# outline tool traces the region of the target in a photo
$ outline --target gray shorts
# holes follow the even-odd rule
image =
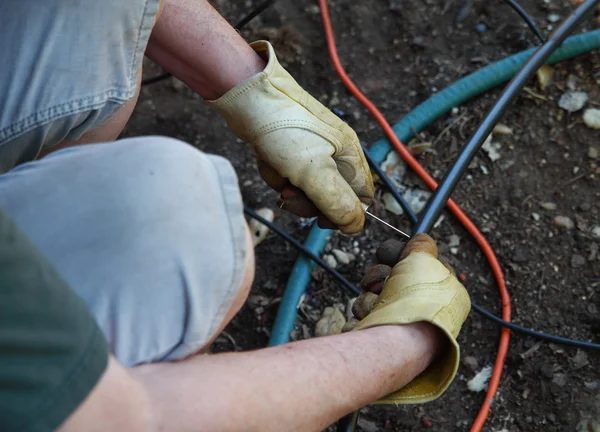
[[[0,50],[0,143],[0,174],[20,163],[33,160],[43,147],[50,147],[65,140],[77,140],[85,133],[105,123],[130,99],[135,95],[138,77],[147,43],[159,9],[159,0],[3,0],[0,16],[0,40],[4,41]]]
[[[234,170],[225,159],[204,154],[180,141],[156,137],[130,139],[111,144],[90,145],[62,150],[33,163],[40,150],[67,140],[76,140],[86,132],[102,125],[135,94],[143,56],[159,7],[159,0],[4,0],[0,17],[0,40],[6,41],[0,51],[0,86],[0,176],[0,206],[6,210],[86,302],[109,341],[116,358],[126,365],[183,358],[196,352],[213,337],[240,288],[244,274],[247,251],[241,198]]]
[[[38,161],[23,164],[0,176],[0,205],[18,224],[89,306],[118,360],[127,365],[184,358],[196,352],[215,335],[242,284],[247,256],[245,223],[236,174],[229,162],[221,157],[207,155],[180,141],[161,137],[145,137],[122,140],[112,143],[80,146],[58,151]]]

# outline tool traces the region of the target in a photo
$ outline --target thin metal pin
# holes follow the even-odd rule
[[[365,213],[371,217],[382,223],[391,228],[397,232],[410,239],[410,235],[409,235],[390,224],[383,220],[379,218],[365,209]]]

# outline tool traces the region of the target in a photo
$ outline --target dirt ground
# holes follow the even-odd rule
[[[582,110],[569,114],[558,108],[558,99],[569,87],[589,94],[586,108],[600,105],[600,56],[595,52],[555,66],[556,83],[542,90],[534,79],[501,120],[514,131],[509,135],[495,135],[501,157],[494,162],[481,151],[453,196],[484,233],[498,255],[510,289],[514,322],[526,327],[566,337],[600,342],[600,263],[598,254],[600,233],[592,231],[600,224],[598,153],[590,147],[600,150],[600,134],[582,123]],[[535,37],[513,11],[501,1],[437,0],[334,0],[330,6],[342,62],[357,83],[393,124],[431,95],[472,71],[536,44]],[[513,334],[500,388],[484,431],[597,431],[584,423],[586,418],[600,418],[600,355]],[[374,143],[383,135],[376,123],[345,89],[331,67],[315,0],[280,0],[242,32],[250,40],[266,37],[273,42],[283,64],[309,92],[341,115],[367,144]],[[200,98],[174,78],[144,88],[126,136],[161,134],[185,140],[203,150],[228,157],[237,170],[245,204],[253,208],[268,207],[275,209],[276,194],[268,189],[258,175],[253,153],[226,129],[224,121],[204,106]],[[362,410],[359,431],[468,431],[485,395],[467,390],[467,381],[495,359],[499,329],[473,312],[459,337],[464,359],[454,383],[441,399],[423,406],[393,407],[369,407]],[[255,349],[266,345],[280,299],[297,253],[272,232],[257,249],[257,277],[248,303],[215,344],[214,351]],[[500,303],[493,276],[477,245],[449,213],[433,234],[448,261],[462,274],[473,301],[499,315]],[[420,140],[434,145],[418,157],[427,170],[439,179],[501,91],[496,89],[461,106],[423,131]],[[348,303],[349,295],[321,269],[315,269],[292,339],[309,338],[325,306]],[[364,270],[373,264],[376,245],[394,234],[369,220],[363,235],[354,239],[335,234],[329,246],[355,255],[355,261],[337,267],[351,282],[358,283]],[[555,14],[564,18],[572,7],[567,0],[521,0],[547,35]],[[259,1],[231,2],[223,0],[215,4],[233,24]],[[277,212],[276,223],[301,240],[309,230],[298,218]],[[409,230],[408,221],[385,210],[379,191],[373,211],[386,220]],[[556,215],[568,218],[574,226],[567,229],[554,223]],[[405,184],[421,186],[415,175],[406,174]],[[162,72],[148,62],[146,77]],[[591,16],[583,27],[589,30],[599,26]],[[455,125],[439,136],[449,123]]]

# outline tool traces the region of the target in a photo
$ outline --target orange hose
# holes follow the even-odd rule
[[[356,99],[366,107],[380,125],[388,139],[394,146],[401,156],[426,184],[432,190],[436,190],[437,183],[412,155],[400,141],[383,115],[378,109],[361,91],[350,78],[345,71],[338,56],[333,29],[328,9],[327,0],[319,0],[320,9],[329,52],[332,61],[336,71],[344,84]],[[511,315],[510,297],[506,287],[503,273],[495,253],[490,245],[475,225],[454,201],[450,199],[447,204],[450,210],[478,243],[489,263],[498,285],[502,303],[502,318],[506,321],[510,321]],[[497,391],[502,374],[510,338],[510,330],[502,328],[496,359],[485,400],[472,427],[470,432],[477,432],[481,430],[488,416],[492,401]]]

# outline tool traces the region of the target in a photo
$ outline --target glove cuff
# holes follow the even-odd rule
[[[398,325],[409,324],[423,321],[431,323],[441,329],[448,339],[446,351],[440,356],[422,373],[403,388],[377,401],[380,404],[416,404],[431,401],[441,396],[451,383],[457,373],[460,357],[460,349],[456,339],[462,323],[465,319],[470,309],[470,301],[466,290],[456,279],[453,275],[450,275],[440,283],[428,284],[407,287],[392,295],[383,294],[371,313],[356,326],[354,330],[359,330],[384,325]]]

